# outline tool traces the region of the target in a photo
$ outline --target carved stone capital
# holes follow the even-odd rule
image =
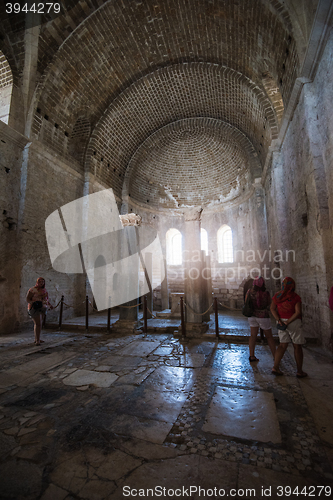
[[[189,209],[184,212],[185,221],[199,221],[201,220],[201,216],[203,209],[202,207],[194,207],[196,208]]]
[[[119,216],[119,217],[123,227],[128,226],[141,226],[142,219],[141,216],[138,215],[133,213],[128,213],[130,214],[120,215]]]

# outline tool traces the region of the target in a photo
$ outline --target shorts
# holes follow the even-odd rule
[[[268,330],[271,329],[271,319],[269,318],[261,318],[253,316],[248,318],[248,322],[251,328],[252,327],[259,327],[264,330]]]
[[[29,315],[32,319],[41,314],[43,314],[45,315],[47,311],[47,307],[45,306],[44,305],[41,309],[37,309],[31,308],[28,312]]]
[[[306,343],[303,333],[302,326],[302,321],[298,318],[288,325],[286,330],[278,330],[278,332],[280,343],[291,343],[301,345]],[[281,317],[282,321],[287,321],[287,319],[282,319]]]

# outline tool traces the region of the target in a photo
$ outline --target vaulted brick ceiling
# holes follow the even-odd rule
[[[218,193],[230,192],[232,183],[236,181],[241,193],[254,177],[259,177],[271,142],[277,136],[282,116],[301,65],[316,0],[306,2],[301,17],[297,14],[297,0],[80,0],[68,0],[66,12],[42,26],[39,39],[38,86],[36,93],[36,111],[31,136],[44,142],[61,154],[70,156],[75,149],[72,142],[77,139],[78,124],[86,123],[88,127],[78,143],[82,151],[73,155],[106,186],[113,187],[117,196],[132,189],[138,203],[160,206],[161,195],[147,197],[146,170],[150,170],[153,156],[141,155],[147,143],[154,150],[154,139],[163,143],[163,133],[168,134],[171,164],[181,158],[179,137],[169,131],[177,129],[176,122],[182,122],[184,130],[190,130],[192,149],[197,152],[196,175],[200,179],[199,169],[209,168],[208,154],[202,153],[202,141],[194,142],[198,129],[194,132],[193,119],[212,119],[200,121],[202,137],[215,138],[214,155],[223,150],[223,161],[215,162],[209,174],[214,177],[216,167],[220,172],[220,184],[196,197],[190,197],[190,185],[184,181],[178,189],[180,204],[211,203],[218,199]],[[9,20],[4,19],[2,27],[8,31],[2,42],[2,49],[12,67],[14,82],[18,80],[24,63],[16,49],[22,40],[22,31],[10,32]],[[159,158],[153,173],[162,186],[166,164]],[[223,184],[230,176],[230,191]],[[133,169],[133,157],[140,158]],[[241,177],[237,168],[241,164],[243,173]],[[170,190],[171,197],[177,198],[177,193]],[[183,165],[183,172],[188,162],[187,157]]]

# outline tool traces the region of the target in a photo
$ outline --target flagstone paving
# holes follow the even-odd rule
[[[147,495],[146,489],[151,489],[154,499],[159,497],[160,488],[165,489],[163,498],[190,498],[222,498],[222,490],[231,497],[231,489],[243,489],[238,498],[271,498],[280,498],[278,487],[292,487],[295,493],[284,498],[300,498],[295,488],[306,488],[303,493],[315,491],[317,498],[328,496],[329,490],[310,490],[320,486],[333,487],[333,462],[332,399],[333,369],[332,358],[315,345],[306,345],[304,367],[310,376],[305,379],[297,379],[292,352],[288,350],[281,364],[285,376],[276,378],[271,374],[272,358],[267,345],[257,343],[256,352],[260,362],[249,364],[247,345],[206,339],[183,341],[168,333],[148,335],[138,334],[120,336],[103,332],[87,334],[78,332],[46,331],[42,338],[46,342],[39,347],[32,345],[32,332],[0,340],[0,498],[20,500],[121,499]]]

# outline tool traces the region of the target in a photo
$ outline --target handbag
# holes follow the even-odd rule
[[[249,317],[253,316],[254,312],[250,299],[250,293],[248,292],[246,297],[245,302],[242,308],[242,313],[245,317]]]
[[[43,305],[42,301],[35,301],[34,303],[33,301],[32,307],[33,309],[38,310],[42,308],[43,306]]]

